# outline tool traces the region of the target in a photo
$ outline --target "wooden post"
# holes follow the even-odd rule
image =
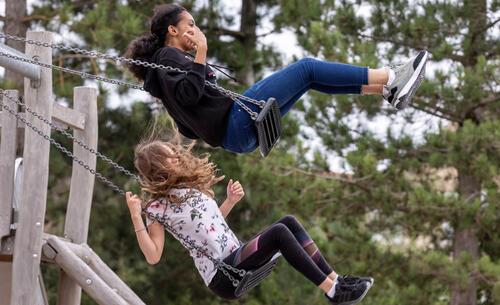
[[[48,170],[50,143],[27,127],[25,133],[25,142],[23,158],[24,169],[22,187],[24,191],[21,195],[19,210],[19,221],[15,241],[13,263],[11,305],[29,305],[36,304],[37,298],[33,288],[38,286],[38,276],[40,263],[42,240],[42,235],[45,216],[48,178]],[[52,70],[42,68],[40,81],[35,83],[28,79],[24,81],[25,103],[32,109],[50,120],[52,113],[53,96],[52,91]],[[52,54],[51,49],[27,44],[26,53],[29,58],[34,57],[42,63],[52,63]],[[52,32],[27,32],[27,38],[44,42],[52,43]],[[27,120],[44,133],[50,135],[50,127],[39,120],[30,115],[26,115]]]
[[[145,304],[126,283],[124,283],[102,259],[86,244],[79,245],[67,243],[67,245],[71,250],[91,267],[95,271],[98,276],[106,282],[106,284],[116,291],[121,297],[131,305],[145,305]]]
[[[0,160],[0,249],[1,247],[1,239],[6,236],[10,235],[12,214],[12,207],[14,188],[14,176],[16,152],[17,124],[17,118],[13,115],[4,109],[0,118],[1,123]],[[2,96],[2,102],[17,113],[18,105],[7,98],[8,97]],[[6,90],[6,94],[16,101],[18,98],[18,90]]]
[[[52,256],[58,265],[91,296],[94,301],[101,305],[128,305],[122,297],[121,297],[111,288],[88,266],[60,240],[56,237],[49,237],[48,241],[48,245],[44,246],[44,254],[48,256]]]
[[[71,183],[68,206],[66,214],[64,236],[69,239],[78,244],[87,242],[88,229],[90,216],[95,176],[81,166],[77,163],[73,162]],[[74,109],[86,115],[85,126],[84,130],[74,130],[74,137],[82,142],[87,144],[92,149],[97,150],[98,129],[97,106],[97,89],[89,87],[74,87]],[[62,272],[60,276],[58,294],[58,304],[65,305],[79,305],[81,300],[81,287],[76,284],[66,273]],[[96,155],[84,149],[75,142],[72,149],[75,156],[86,164],[92,169],[96,169]]]

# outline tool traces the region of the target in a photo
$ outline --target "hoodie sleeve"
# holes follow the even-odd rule
[[[168,56],[168,51],[160,58],[159,64],[176,67],[186,71],[188,73],[183,73],[161,69],[157,70],[160,82],[169,92],[173,94],[176,100],[181,104],[185,106],[195,106],[201,98],[203,94],[205,85],[205,65],[193,62],[188,59],[183,60],[183,62],[177,62],[171,59],[178,58],[180,57],[176,54],[173,56]]]

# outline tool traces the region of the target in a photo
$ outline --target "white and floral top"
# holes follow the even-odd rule
[[[187,199],[179,204],[170,202],[165,198],[160,199],[153,202],[147,207],[147,214],[151,213],[157,217],[164,217],[166,223],[176,231],[186,237],[189,241],[202,248],[216,260],[221,260],[226,257],[240,246],[240,242],[233,232],[228,226],[215,200],[200,191],[192,189],[173,189],[170,194]],[[207,287],[217,271],[212,261],[195,249],[186,246],[184,241],[171,232],[170,233],[187,249],[194,261],[195,265],[203,279]],[[147,217],[147,226],[154,222]]]

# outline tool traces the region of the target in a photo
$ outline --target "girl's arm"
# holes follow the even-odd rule
[[[147,229],[141,215],[141,201],[139,197],[127,191],[126,195],[127,203],[130,211],[131,217],[139,246],[149,264],[155,264],[159,262],[164,248],[164,228],[160,223],[154,222]]]
[[[227,186],[227,197],[225,201],[223,202],[219,208],[224,218],[226,218],[229,213],[235,205],[238,202],[242,199],[244,195],[244,191],[243,188],[239,182],[239,181],[234,182],[231,178]]]

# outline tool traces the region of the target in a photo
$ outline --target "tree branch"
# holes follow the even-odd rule
[[[338,181],[346,184],[353,185],[359,188],[368,193],[371,192],[370,188],[360,183],[361,182],[370,178],[371,178],[372,174],[367,176],[355,179],[348,175],[337,175],[330,173],[316,173],[309,171],[303,170],[298,168],[286,167],[279,166],[280,169],[289,171],[290,173],[294,172],[308,176]],[[286,173],[281,175],[287,175]],[[345,178],[341,176],[346,176]]]
[[[430,46],[424,45],[424,46],[412,43],[408,43],[387,37],[380,37],[359,33],[358,35],[363,38],[367,38],[377,42],[389,42],[394,44],[401,45],[411,48],[416,49],[422,49],[422,47],[426,48],[427,50]],[[452,53],[448,55],[448,58],[453,59],[451,60],[457,61],[463,64],[465,60],[465,57],[463,56]]]
[[[459,123],[462,123],[462,121],[445,115],[441,113],[436,110],[436,111],[429,110],[423,107],[421,107],[415,104],[411,104],[410,106],[415,109],[422,111],[429,114],[446,120]]]
[[[226,28],[214,27],[210,28],[206,27],[203,27],[200,29],[208,31],[213,31],[216,35],[223,36],[229,36],[233,37],[237,39],[245,39],[247,36],[244,32],[227,29]]]
[[[465,112],[464,117],[468,117],[470,115],[476,110],[487,106],[490,104],[500,101],[500,96],[494,96],[494,95],[489,98],[477,104],[470,108]]]
[[[32,21],[50,21],[54,18],[55,14],[54,15],[48,16],[40,15],[36,15],[26,16],[22,18],[22,22],[24,23],[28,23]]]

